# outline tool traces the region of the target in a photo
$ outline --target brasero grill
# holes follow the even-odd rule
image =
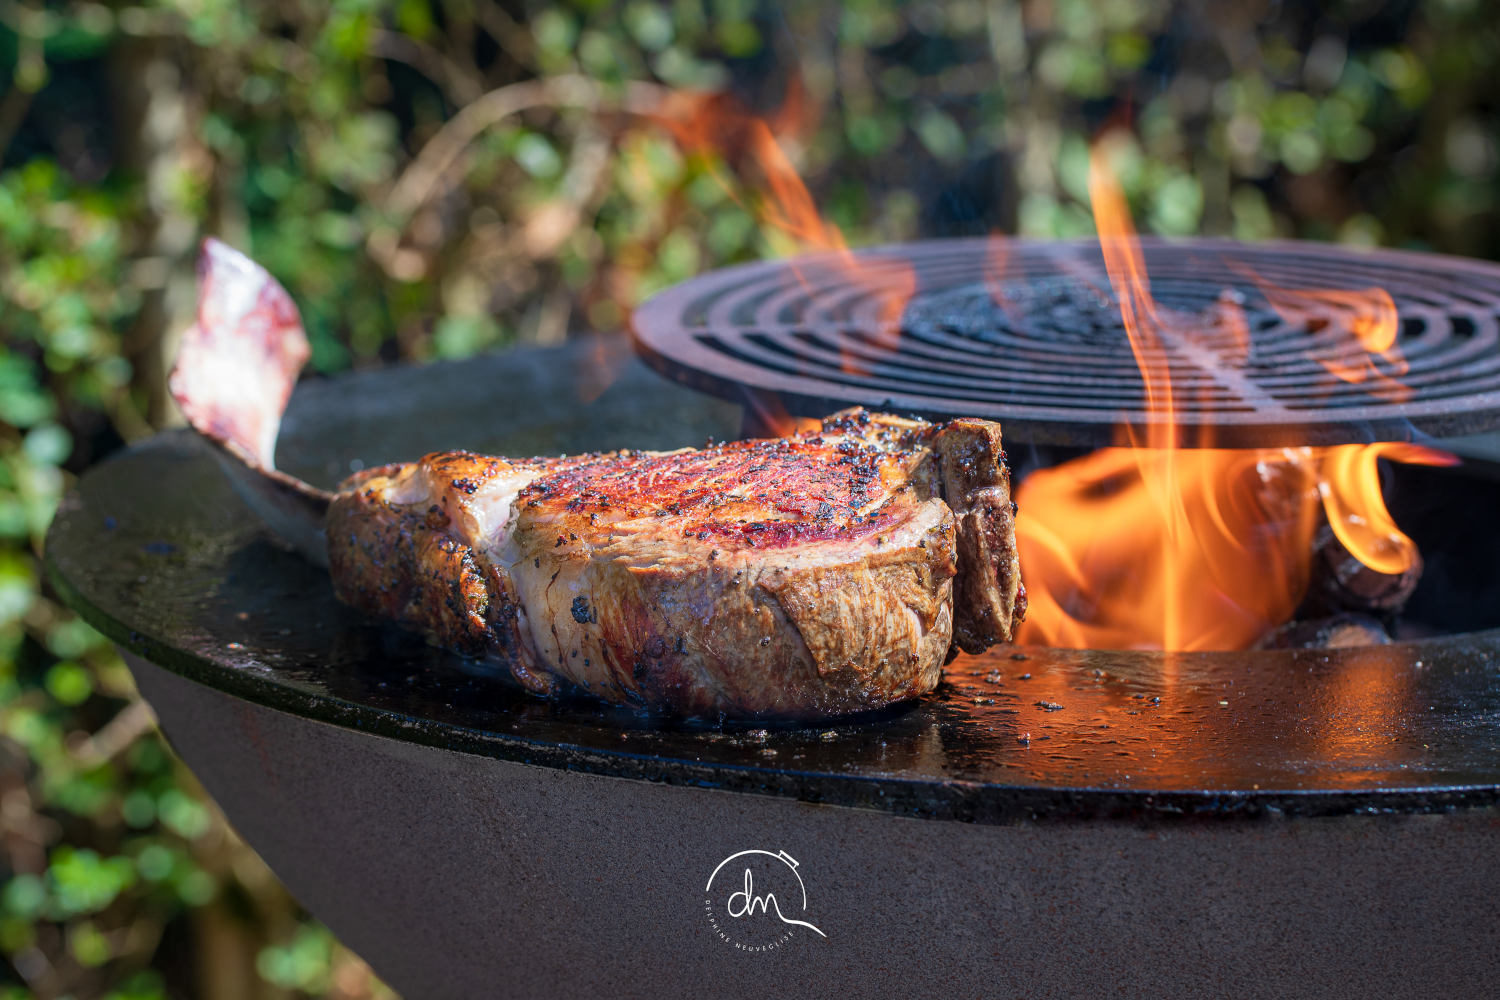
[[[1393,469],[1390,506],[1428,563],[1406,616],[1431,638],[1358,648],[1178,653],[1000,648],[954,661],[935,695],[894,712],[808,728],[679,726],[589,704],[537,701],[470,664],[339,606],[322,572],[273,546],[194,438],[178,432],[149,441],[85,476],[49,535],[48,567],[67,600],[121,645],[174,746],[293,893],[408,996],[661,994],[857,995],[1481,995],[1500,974],[1494,892],[1500,848],[1500,629],[1500,477],[1491,463]],[[973,414],[1001,419],[1015,461],[1117,441],[1117,424],[1153,420],[1095,247],[955,240],[859,253],[857,274],[815,260],[754,265],[705,275],[650,301],[634,318],[637,345],[656,371],[735,400],[764,428],[853,404],[934,415]],[[1166,345],[1187,422],[1212,425],[1220,446],[1338,442],[1479,431],[1500,422],[1500,267],[1417,255],[1147,242],[1144,257],[1157,302],[1187,314],[1241,316]],[[733,432],[734,411],[629,365],[604,395],[578,403],[573,377],[595,352],[584,345],[307,384],[292,401],[278,457],[288,472],[326,483],[357,466],[458,446],[503,453],[685,445]],[[1398,306],[1409,393],[1400,401],[1334,377],[1318,361],[1318,319],[1289,325],[1227,258],[1277,286],[1385,287]],[[705,913],[705,882],[723,859],[749,849],[791,856],[822,937],[802,933],[754,955],[728,944]],[[914,295],[895,311],[886,293],[912,278]],[[1214,360],[1240,351],[1232,378]]]

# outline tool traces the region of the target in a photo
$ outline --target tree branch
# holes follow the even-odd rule
[[[463,68],[436,49],[409,36],[386,30],[377,30],[373,35],[370,45],[371,53],[381,58],[403,63],[412,67],[439,85],[455,104],[464,105],[477,99],[483,94],[483,81]]]
[[[114,716],[111,720],[81,743],[73,752],[73,759],[80,768],[86,770],[106,763],[128,748],[155,726],[154,714],[144,700],[137,698]]]
[[[488,129],[511,116],[534,108],[570,108],[602,113],[613,111],[642,116],[655,114],[670,95],[668,88],[638,81],[627,84],[618,94],[592,79],[578,75],[565,75],[507,85],[488,92],[464,107],[435,133],[398,178],[384,204],[385,224],[373,228],[366,243],[370,253],[386,271],[399,279],[405,270],[399,258],[400,239],[415,213],[441,190],[446,188],[472,142]]]

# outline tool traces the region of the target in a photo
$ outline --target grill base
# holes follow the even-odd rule
[[[171,742],[240,832],[300,900],[405,997],[841,995],[896,998],[937,991],[966,996],[1238,996],[1415,997],[1484,995],[1499,975],[1491,859],[1500,856],[1500,809],[1431,816],[1351,816],[1202,824],[1054,823],[993,826],[931,822],[771,797],[615,779],[417,746],[244,702],[131,657],[131,668]],[[784,850],[797,859],[808,897],[807,915],[828,937],[805,934],[766,954],[745,954],[718,939],[704,914],[704,883],[719,860],[744,849]]]

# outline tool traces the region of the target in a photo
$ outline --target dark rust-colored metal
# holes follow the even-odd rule
[[[815,417],[854,403],[933,417],[971,415],[1002,420],[1009,441],[1096,447],[1119,442],[1122,427],[1143,428],[1162,418],[1147,411],[1144,389],[1096,243],[960,240],[910,243],[855,252],[855,266],[835,254],[759,263],[707,273],[661,293],[637,309],[631,324],[639,352],[655,369],[683,383],[746,404]],[[1363,251],[1311,243],[1166,242],[1147,239],[1141,247],[1154,299],[1177,320],[1164,344],[1183,445],[1235,447],[1344,443],[1472,433],[1500,426],[1500,265],[1415,252]],[[1282,317],[1267,299],[1259,282],[1290,289],[1386,290],[1400,316],[1396,350],[1402,361],[1366,353],[1349,330],[1350,311],[1324,305],[1298,321]],[[1331,368],[1377,373],[1360,383],[1343,380]],[[897,295],[913,276],[916,292],[902,308]],[[1411,391],[1392,391],[1392,376]]]

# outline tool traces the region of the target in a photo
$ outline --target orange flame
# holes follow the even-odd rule
[[[840,365],[847,374],[865,374],[881,356],[893,350],[900,336],[900,318],[917,285],[911,265],[891,260],[873,262],[854,255],[839,228],[821,216],[813,199],[782,144],[782,139],[808,133],[815,121],[798,78],[790,80],[782,106],[768,119],[750,114],[727,94],[675,94],[656,117],[685,149],[709,159],[707,170],[729,195],[758,217],[764,227],[791,239],[793,252],[820,252],[823,256],[793,265],[799,280],[814,295],[831,280],[860,289],[874,304],[872,338],[861,345],[842,337],[839,344]],[[730,163],[741,183],[735,183],[718,167],[718,157]],[[749,203],[740,193],[743,184],[752,188]]]
[[[1276,286],[1244,266],[1239,267],[1254,280],[1269,303],[1287,324],[1306,327],[1319,333],[1324,346],[1310,356],[1334,376],[1347,383],[1366,386],[1366,390],[1379,397],[1398,402],[1410,397],[1410,389],[1395,377],[1406,374],[1409,365],[1396,344],[1399,327],[1398,309],[1389,293],[1382,288],[1350,289],[1301,289]],[[1392,374],[1381,372],[1370,356],[1381,356]]]
[[[815,431],[821,428],[822,421],[815,418],[797,416],[790,413],[777,395],[751,391],[744,396],[748,415],[753,416],[756,422],[777,437],[789,437],[801,431]]]
[[[984,272],[986,284],[992,298],[1002,311],[1006,310],[1011,306],[1004,287],[1008,265],[1011,255],[1011,246],[1004,234],[997,230],[992,230],[986,244]]]
[[[1457,461],[1451,455],[1414,445],[1389,444],[1234,450],[1180,447],[1174,388],[1167,360],[1171,344],[1193,336],[1193,322],[1227,325],[1241,349],[1219,363],[1242,364],[1249,336],[1236,302],[1222,299],[1211,316],[1183,317],[1161,310],[1153,299],[1124,196],[1105,162],[1105,146],[1092,151],[1089,187],[1105,265],[1143,381],[1152,420],[1143,436],[1131,430],[1128,448],[1109,448],[1029,476],[1018,490],[1017,536],[1030,605],[1021,640],[1055,646],[1197,650],[1243,648],[1291,617],[1307,589],[1312,567],[1314,536],[1324,515],[1351,553],[1378,572],[1396,573],[1411,565],[1416,547],[1396,526],[1383,502],[1378,475],[1378,458],[1438,465]],[[1360,330],[1376,345],[1383,344],[1384,314],[1376,312]]]
[[[1416,562],[1416,548],[1411,539],[1399,530],[1384,504],[1376,460],[1383,458],[1412,464],[1451,465],[1458,461],[1457,456],[1434,449],[1406,443],[1388,442],[1369,445],[1336,446],[1324,450],[1319,491],[1332,529],[1347,549],[1368,567],[1384,574],[1400,574]]]
[[[1218,328],[1228,331],[1229,335],[1230,350],[1224,352],[1223,356],[1226,363],[1242,367],[1249,358],[1250,352],[1250,336],[1249,323],[1243,306],[1235,293],[1226,289],[1215,304],[1212,313]]]

